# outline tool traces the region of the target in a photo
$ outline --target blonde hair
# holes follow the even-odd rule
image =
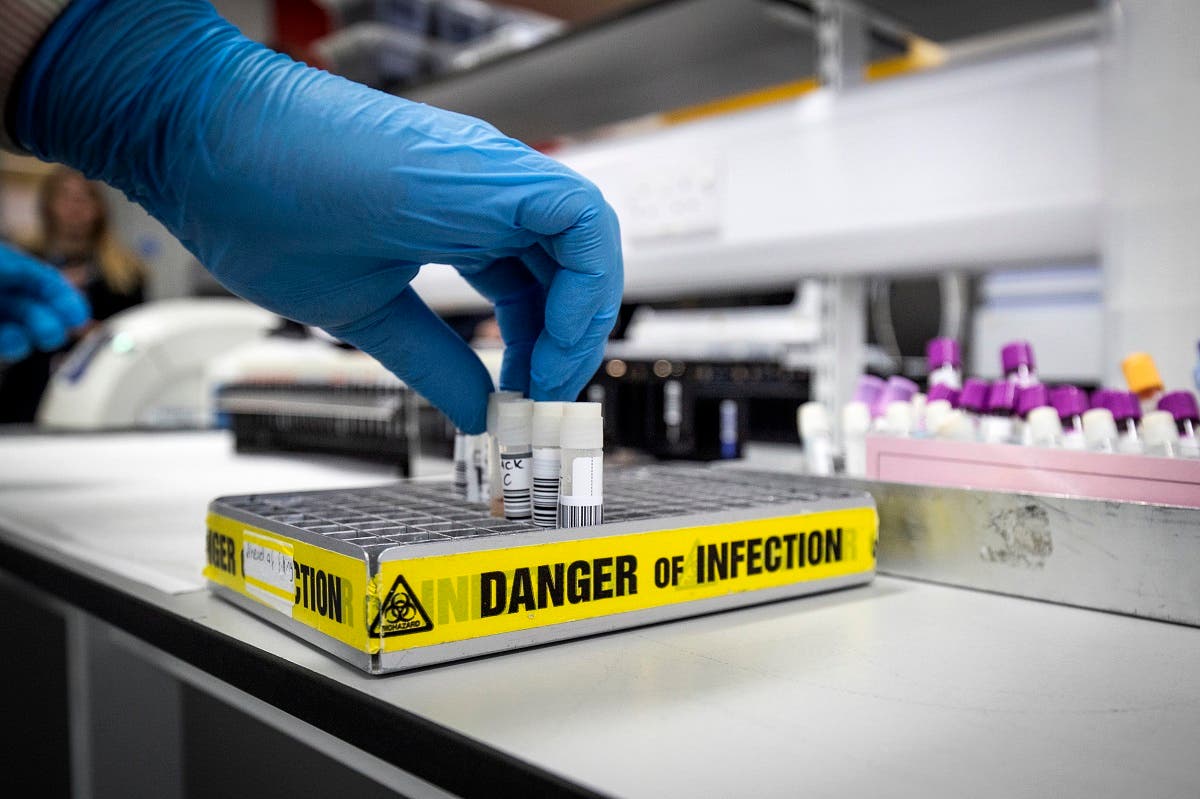
[[[97,219],[90,237],[92,254],[106,284],[113,291],[120,294],[133,294],[144,281],[145,271],[142,262],[128,249],[121,244],[109,229],[108,208],[99,186],[95,183],[87,180],[79,173],[66,167],[57,167],[45,177],[39,189],[38,205],[41,228],[33,239],[26,243],[25,248],[35,255],[46,257],[53,241],[57,235],[52,208],[53,202],[61,188],[67,181],[76,178],[84,179],[88,193],[97,209]]]

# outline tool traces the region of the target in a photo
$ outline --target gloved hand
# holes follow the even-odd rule
[[[42,158],[62,161],[120,188],[166,225],[225,286],[244,297],[296,321],[316,325],[370,353],[450,416],[466,433],[483,431],[490,378],[471,350],[407,287],[422,263],[451,264],[495,306],[506,348],[500,387],[526,391],[535,399],[573,399],[597,368],[617,313],[623,280],[618,221],[596,187],[573,171],[505,136],[484,122],[396,98],[302,65],[248,40],[200,0],[76,0],[51,29],[30,62],[17,100],[16,139]]]
[[[0,361],[17,361],[28,355],[34,348],[49,351],[59,348],[66,342],[69,330],[83,324],[89,319],[90,311],[86,300],[53,268],[0,244]]]

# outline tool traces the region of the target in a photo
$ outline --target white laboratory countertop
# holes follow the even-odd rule
[[[148,568],[184,583],[202,569],[204,506],[215,494],[335,486],[386,480],[378,470],[259,456],[236,456],[223,434],[0,437],[0,538],[46,558],[64,551],[50,540],[85,542],[100,558],[66,556],[64,563],[173,617],[179,616],[301,670],[425,719],[593,789],[621,796],[910,796],[1200,797],[1200,629],[890,578],[868,586],[374,679],[199,590],[169,593],[132,573],[94,566],[129,559],[126,535],[146,551]]]

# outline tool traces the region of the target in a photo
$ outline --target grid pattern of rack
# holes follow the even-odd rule
[[[255,516],[366,549],[455,539],[472,538],[543,529],[528,522],[510,521],[488,516],[485,507],[465,503],[448,482],[409,482],[371,488],[258,495],[222,499],[224,504]],[[736,470],[675,465],[611,469],[606,472],[604,522],[613,523],[825,499],[845,499],[857,493],[832,486],[802,481],[793,476]]]

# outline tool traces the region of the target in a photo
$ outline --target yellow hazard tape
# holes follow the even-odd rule
[[[380,636],[384,653],[463,640],[744,592],[873,571],[878,520],[873,508],[853,509],[440,556],[382,563],[378,582],[380,603],[369,612],[372,637]]]
[[[206,578],[277,610],[308,626],[360,650],[372,653],[378,651],[378,641],[368,638],[365,617],[369,581],[364,561],[253,527],[217,514],[208,514]]]
[[[369,654],[405,650],[746,592],[869,572],[874,569],[878,519],[872,507],[762,519],[383,562],[376,576],[368,577],[365,562],[214,514],[208,515],[206,578],[279,611],[308,626]]]

